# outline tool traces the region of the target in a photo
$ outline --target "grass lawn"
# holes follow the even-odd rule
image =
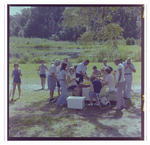
[[[12,129],[10,129],[9,134],[10,137],[17,137],[17,132],[21,132],[21,137],[140,137],[141,133],[141,128],[140,123],[141,119],[140,112],[140,94],[134,93],[133,98],[130,103],[131,105],[130,109],[122,111],[118,116],[114,116],[115,112],[111,109],[101,110],[96,106],[91,107],[86,105],[86,107],[81,110],[69,109],[65,107],[60,108],[55,106],[55,104],[49,104],[49,90],[40,91],[41,87],[40,82],[40,78],[36,70],[39,65],[37,64],[20,64],[19,68],[21,68],[23,75],[21,79],[22,80],[21,89],[21,99],[18,99],[18,89],[16,89],[14,101],[10,101],[11,99],[9,97],[9,125],[11,125]],[[141,62],[135,62],[134,64],[137,72],[133,74],[133,85],[141,85]],[[92,68],[95,64],[99,70],[103,64],[101,63],[90,63],[87,67],[87,72],[89,76],[92,72]],[[12,83],[11,72],[13,69],[13,64],[9,64],[9,86],[10,88]],[[113,62],[107,63],[112,66],[115,71],[116,67]],[[58,97],[55,91],[54,98]],[[51,64],[46,64],[49,68]],[[46,84],[46,90],[47,88],[47,82]]]

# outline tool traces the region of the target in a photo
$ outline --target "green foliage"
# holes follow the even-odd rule
[[[141,62],[141,50],[139,49],[135,50],[133,53],[133,57],[135,62]]]
[[[94,31],[89,31],[91,32],[85,32],[81,35],[82,36],[78,38],[78,40],[79,44],[84,45],[92,45],[94,36]]]
[[[103,59],[106,58],[108,62],[109,61],[113,61],[114,57],[113,54],[113,50],[105,48],[105,47],[101,48],[100,48],[97,53],[98,55],[98,62],[103,62]]]
[[[100,40],[105,41],[105,40],[107,41],[106,46],[107,44],[108,48],[112,48],[114,51],[118,49],[118,39],[121,38],[122,38],[122,34],[123,30],[119,25],[114,23],[112,23],[108,24],[109,25],[103,27],[98,33],[97,35],[97,39]]]
[[[135,45],[135,39],[133,38],[129,38],[129,36],[126,40],[126,45]]]
[[[59,41],[59,37],[56,35],[53,35],[49,38],[50,40]]]

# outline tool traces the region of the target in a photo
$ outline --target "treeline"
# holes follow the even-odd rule
[[[88,7],[76,7],[54,6],[39,6],[37,7],[33,7],[21,10],[21,14],[17,13],[16,15],[9,15],[9,36],[25,37],[32,38],[38,37],[39,38],[44,38],[52,40],[71,41],[87,42],[103,40],[113,40],[113,44],[115,48],[117,38],[118,39],[125,38],[123,39],[129,38],[140,39],[141,35],[141,7]]]

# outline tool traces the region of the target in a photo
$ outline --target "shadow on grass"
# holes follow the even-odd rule
[[[64,124],[60,127],[64,126],[64,128],[68,127],[69,126],[62,123],[62,119],[75,120],[79,120],[82,122],[81,126],[84,125],[84,121],[94,125],[94,126],[98,126],[96,127],[94,134],[92,129],[91,131],[91,138],[95,133],[95,136],[100,137],[101,131],[103,131],[104,129],[103,135],[108,136],[121,137],[125,136],[123,134],[119,133],[118,129],[115,127],[110,122],[110,125],[106,125],[102,122],[98,122],[98,118],[102,120],[103,122],[103,119],[117,119],[115,120],[122,118],[123,114],[122,110],[118,111],[112,110],[112,107],[111,107],[107,109],[100,109],[100,107],[96,106],[88,106],[86,102],[85,108],[81,110],[77,109],[68,109],[67,106],[59,107],[58,107],[53,103],[49,103],[49,97],[48,99],[41,101],[32,103],[32,105],[25,106],[24,108],[19,109],[19,113],[14,116],[9,118],[9,123],[12,127],[10,134],[13,137],[18,131],[22,130],[22,135],[25,137],[29,137],[27,136],[34,137],[38,137],[42,136],[43,132],[47,132],[55,130],[54,129],[53,124],[58,123],[58,125],[60,124]],[[71,123],[73,124],[69,124],[70,130],[70,131],[71,132],[67,131],[67,136],[63,131],[63,129],[61,132],[57,131],[59,132],[54,131],[54,136],[63,137],[70,136],[75,137],[77,136],[73,133],[79,128],[76,128],[80,125],[74,126],[77,123]],[[135,110],[137,109],[134,105],[133,107],[130,99],[128,103],[129,104],[131,108],[127,111],[134,113],[139,113]],[[33,134],[29,135],[28,134],[32,129],[32,133]],[[75,119],[74,115],[78,116]],[[22,112],[26,112],[25,114]],[[51,136],[47,136],[45,137],[49,137]],[[68,134],[71,133],[71,135]]]
[[[9,105],[13,105],[19,98],[12,100],[9,101]]]
[[[36,89],[38,90],[33,90],[34,92],[43,91],[45,90],[42,89]]]

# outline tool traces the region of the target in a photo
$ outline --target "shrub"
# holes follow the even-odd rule
[[[53,35],[49,38],[50,40],[59,41],[59,37],[56,35]]]
[[[41,59],[40,57],[35,57],[32,59],[32,63],[40,63]]]
[[[25,54],[23,58],[25,62],[26,61],[27,62],[28,61],[30,56],[26,54]]]
[[[85,59],[86,58],[87,60],[87,57],[83,56],[80,56],[80,58],[79,56],[77,60],[76,58],[76,63],[80,63],[84,61]]]
[[[97,53],[98,57],[97,61],[99,62],[103,62],[103,59],[105,58],[108,59],[106,60],[110,62],[114,61],[114,57],[118,56],[118,52],[116,49],[115,53],[113,49],[109,49],[104,47],[105,48],[100,48]]]
[[[19,63],[21,64],[25,64],[27,62],[22,58],[20,58]]]
[[[133,58],[135,62],[140,62],[141,60],[141,49],[137,49],[139,50],[135,50],[133,54]]]
[[[133,38],[127,38],[126,41],[126,45],[135,45],[135,39]]]

